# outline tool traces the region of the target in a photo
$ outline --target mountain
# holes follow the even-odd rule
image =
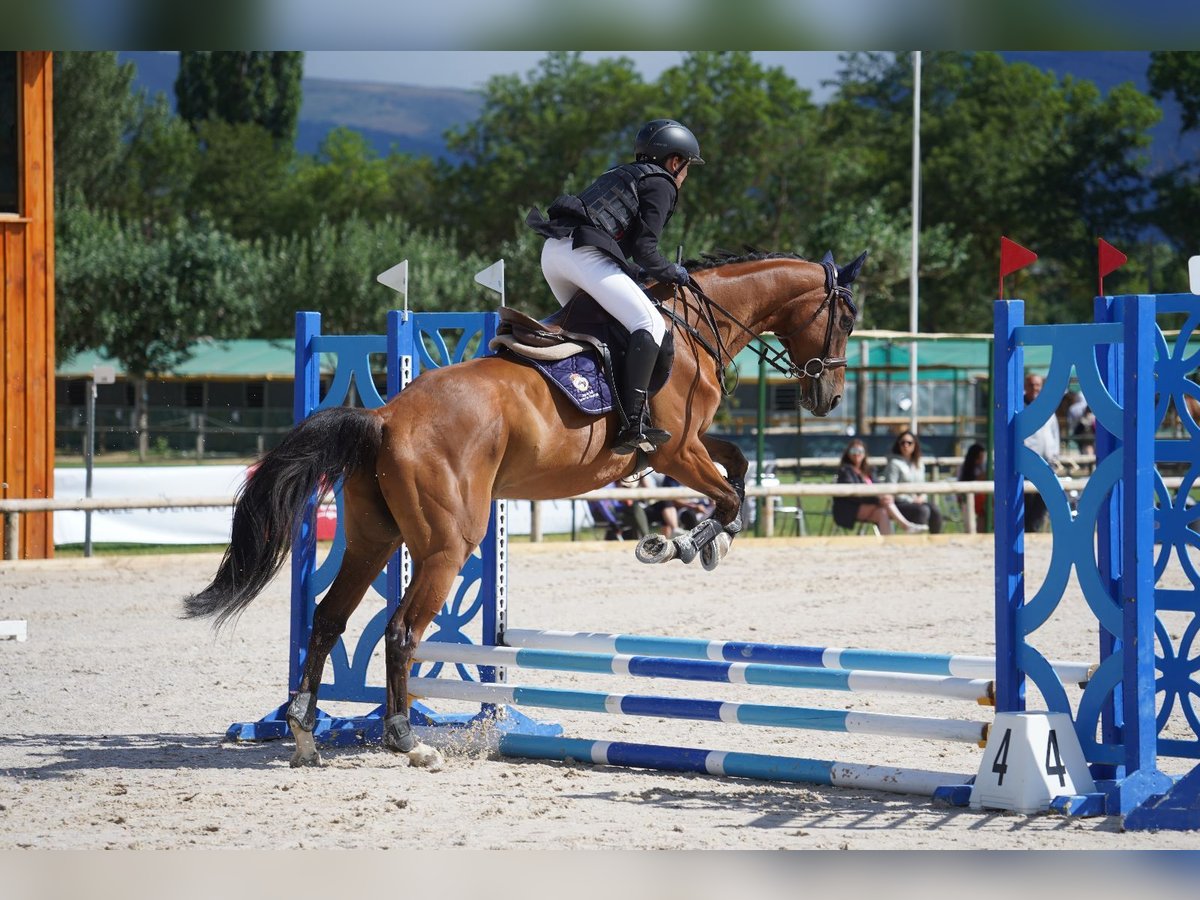
[[[303,96],[297,130],[296,149],[304,153],[315,153],[324,137],[335,127],[348,127],[362,133],[382,157],[394,151],[443,158],[449,156],[444,141],[445,131],[468,124],[478,116],[483,104],[483,93],[457,89],[305,78],[301,80]],[[133,51],[118,53],[121,62],[133,62],[136,66],[135,87],[146,89],[150,95],[162,92],[174,109],[175,103],[174,85],[178,70],[178,54],[152,51]]]

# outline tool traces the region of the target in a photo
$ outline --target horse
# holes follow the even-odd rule
[[[621,425],[615,414],[595,418],[579,412],[533,368],[501,353],[426,371],[379,409],[340,407],[319,411],[298,424],[260,462],[238,492],[229,545],[210,585],[184,599],[184,617],[212,617],[216,629],[244,610],[283,565],[312,494],[342,480],[345,555],[336,578],[316,608],[301,681],[285,715],[296,743],[292,766],[321,765],[314,738],[318,690],[326,660],[373,580],[403,542],[412,558],[412,580],[385,629],[386,700],[383,735],[385,748],[407,756],[409,764],[437,769],[444,763],[438,750],[418,740],[409,723],[408,676],[414,653],[466,560],[484,539],[494,499],[553,500],[587,492],[633,474],[645,457],[616,454],[609,448]],[[687,563],[699,553],[712,569],[739,530],[748,461],[735,444],[706,435],[722,400],[724,368],[759,334],[773,331],[786,352],[773,351],[771,363],[800,381],[800,406],[823,417],[839,404],[844,390],[846,347],[856,316],[851,287],[867,253],[839,271],[830,253],[819,264],[791,254],[754,252],[689,261],[690,285],[680,288],[661,283],[648,286],[674,334],[675,354],[670,376],[651,400],[653,420],[673,436],[650,457],[654,468],[713,500],[714,512],[688,533],[652,548],[655,561],[677,556]]]

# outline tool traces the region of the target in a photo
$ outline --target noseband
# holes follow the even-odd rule
[[[822,261],[826,279],[826,298],[806,323],[783,335],[775,335],[782,341],[788,340],[798,333],[808,328],[828,306],[829,311],[823,348],[820,356],[809,359],[801,368],[789,361],[786,374],[790,377],[798,378],[803,375],[813,379],[819,378],[829,369],[845,367],[848,362],[847,357],[831,357],[830,353],[839,301],[845,304],[852,316],[856,316],[857,311],[853,302],[851,289],[838,282],[836,269],[831,262]]]
[[[694,279],[689,279],[689,288],[700,302],[701,311],[717,343],[715,348],[688,322],[672,310],[662,307],[663,311],[693,336],[716,361],[718,374],[733,360],[733,354],[724,346],[713,310],[718,311],[734,325],[749,335],[759,345],[752,348],[760,358],[786,377],[818,379],[829,369],[847,366],[847,357],[830,357],[835,324],[840,300],[853,317],[857,315],[850,287],[838,283],[836,267],[830,261],[821,261],[825,276],[826,297],[808,321],[788,333],[775,335],[782,341],[786,341],[808,328],[825,309],[829,310],[824,343],[821,355],[810,359],[801,367],[793,363],[784,351],[776,350],[705,293]]]

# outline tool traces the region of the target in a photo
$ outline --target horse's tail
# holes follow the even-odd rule
[[[319,411],[297,425],[278,446],[264,456],[237,493],[230,544],[210,585],[198,593],[184,598],[185,618],[214,617],[217,628],[241,613],[278,572],[290,550],[308,501],[319,486],[332,487],[336,481],[363,467],[374,465],[383,436],[380,416],[366,409],[341,407]]]

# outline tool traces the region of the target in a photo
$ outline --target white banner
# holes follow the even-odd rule
[[[92,511],[92,539],[94,543],[219,544],[228,542],[231,533],[232,507]],[[230,497],[235,494],[245,477],[246,466],[104,467],[93,469],[93,497],[100,498],[199,496]],[[84,542],[85,513],[61,511],[54,514],[54,544],[80,544]],[[542,502],[542,526],[544,533],[570,533],[572,526],[572,501],[561,500]],[[83,498],[85,491],[85,471],[82,467],[55,470],[55,498],[61,500]],[[531,526],[531,504],[527,501],[510,501],[508,515],[508,530],[511,535],[529,535]],[[584,501],[575,501],[575,527],[580,530],[590,527],[591,519]]]
[[[98,510],[92,512],[92,539],[94,543],[217,544],[229,542],[233,507],[133,510]],[[93,471],[93,498],[200,496],[229,497],[236,493],[245,476],[245,465],[222,466],[97,467]],[[54,544],[80,544],[84,542],[85,513],[60,511],[54,514]],[[82,468],[55,468],[55,499],[64,500],[84,497],[86,471]]]

